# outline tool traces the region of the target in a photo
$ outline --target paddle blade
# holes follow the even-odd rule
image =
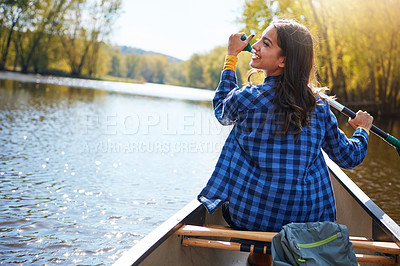
[[[389,143],[395,147],[400,157],[400,141],[392,136],[388,134],[386,140]]]

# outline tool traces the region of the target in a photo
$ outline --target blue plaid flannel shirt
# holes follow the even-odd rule
[[[197,197],[211,214],[225,201],[229,201],[229,211],[233,222],[238,227],[250,230],[279,232],[283,225],[292,222],[335,221],[336,217],[335,201],[328,170],[321,148],[341,167],[348,169],[359,165],[367,154],[368,133],[359,127],[350,139],[338,128],[337,120],[325,100],[319,99],[309,126],[303,128],[299,138],[295,141],[293,134],[275,134],[279,121],[274,113],[273,102],[274,86],[279,77],[267,77],[262,85],[238,88],[234,70],[224,70],[213,101],[216,117],[222,125],[235,124],[224,145],[214,171],[206,186]]]

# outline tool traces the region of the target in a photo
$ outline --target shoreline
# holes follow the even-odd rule
[[[37,74],[25,74],[18,72],[0,71],[0,79],[7,80],[11,80],[23,82],[31,82],[36,83],[60,85],[85,88],[90,89],[98,89],[111,92],[124,93],[132,95],[137,95],[182,100],[201,102],[211,102],[214,95],[214,91],[202,89],[186,87],[171,85],[151,83],[134,83],[100,80],[57,76]]]

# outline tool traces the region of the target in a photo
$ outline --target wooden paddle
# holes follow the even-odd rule
[[[380,129],[374,125],[372,125],[371,130],[373,133],[380,137],[388,143],[394,147],[399,155],[400,157],[400,141],[394,137]],[[332,99],[324,93],[320,92],[319,94],[321,98],[328,100],[329,105],[343,114],[353,119],[356,115],[356,113],[336,101]]]
[[[271,242],[273,237],[278,233],[270,232],[244,231],[234,230],[226,228],[213,226],[206,226],[184,225],[175,232],[176,235],[191,236],[218,237],[238,238],[256,241]],[[365,240],[360,240],[360,238],[354,237],[350,237],[354,249],[365,250],[390,254],[400,254],[400,247],[393,242],[385,242]]]

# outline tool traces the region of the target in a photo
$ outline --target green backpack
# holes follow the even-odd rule
[[[285,265],[341,265],[345,266],[352,265],[357,265],[357,261],[355,255],[352,244],[349,239],[349,234],[346,226],[331,222],[315,222],[311,223],[291,223],[283,226],[281,231],[272,239],[272,249],[273,265],[281,266]]]

